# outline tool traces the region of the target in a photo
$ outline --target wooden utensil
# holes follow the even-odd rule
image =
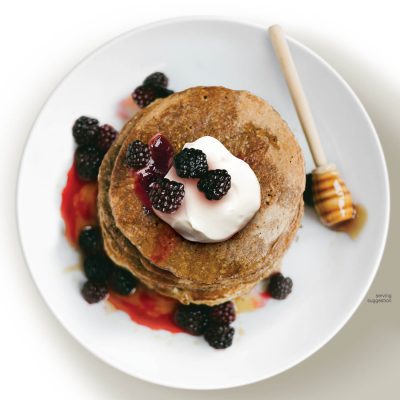
[[[338,173],[335,165],[328,162],[319,137],[312,114],[293,60],[282,28],[278,25],[274,25],[269,28],[269,34],[277,57],[284,75],[299,119],[308,143],[316,168],[312,171],[313,179],[312,188],[313,192],[314,206],[322,222],[328,226],[334,226],[350,220],[355,217],[355,209],[352,202],[351,194]]]

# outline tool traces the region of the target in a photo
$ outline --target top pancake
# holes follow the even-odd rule
[[[275,262],[281,255],[281,243],[298,212],[305,183],[304,160],[299,146],[287,125],[267,102],[245,91],[235,91],[220,87],[195,87],[156,102],[144,110],[140,118],[124,127],[126,138],[115,161],[111,179],[109,198],[115,224],[122,233],[139,251],[143,256],[158,267],[171,272],[177,277],[199,283],[212,284],[251,275]],[[166,136],[173,146],[177,154],[185,144],[206,135],[213,136],[222,142],[232,154],[246,161],[257,175],[261,188],[261,208],[247,226],[227,241],[214,244],[193,243],[184,239],[156,216],[145,214],[140,200],[134,193],[135,180],[131,172],[123,163],[128,144],[136,139],[146,142],[159,131]]]

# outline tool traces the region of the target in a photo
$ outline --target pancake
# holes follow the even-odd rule
[[[184,281],[177,278],[169,272],[157,268],[144,259],[137,250],[121,233],[115,225],[108,200],[108,192],[110,184],[110,178],[113,164],[123,142],[128,134],[130,126],[142,116],[140,112],[125,128],[120,134],[114,144],[105,157],[99,173],[99,188],[98,203],[99,215],[106,251],[115,263],[128,269],[149,287],[164,295],[175,298],[184,303],[199,303],[211,305],[218,304],[246,293],[260,280],[259,276],[228,285],[203,285],[200,289],[192,288],[190,281]],[[276,266],[269,266],[269,268],[262,272],[264,278],[277,270]],[[295,221],[296,229],[291,230],[293,234],[297,229],[300,218]]]
[[[220,87],[200,87],[192,88],[155,102],[145,109],[124,127],[117,143],[113,146],[102,165],[99,181],[108,200],[99,201],[101,225],[107,225],[105,236],[106,247],[113,257],[126,267],[139,269],[145,274],[153,274],[151,279],[159,279],[158,285],[192,291],[231,290],[231,294],[242,285],[253,283],[269,274],[288,247],[299,225],[303,210],[302,195],[305,183],[304,162],[300,148],[286,124],[275,110],[265,101],[247,92],[230,90]],[[261,188],[262,201],[260,210],[244,229],[225,242],[210,244],[193,243],[184,239],[166,224],[154,215],[146,215],[139,200],[134,193],[135,179],[123,163],[128,143],[138,139],[146,142],[158,132],[162,132],[172,144],[176,152],[180,151],[185,143],[192,142],[202,136],[209,135],[218,139],[236,156],[246,161],[257,175]],[[108,173],[112,170],[108,191],[103,184],[106,168]]]

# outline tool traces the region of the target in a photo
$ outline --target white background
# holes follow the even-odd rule
[[[0,335],[0,399],[38,398],[45,399],[203,399],[344,399],[382,399],[399,397],[400,345],[400,317],[399,296],[400,268],[399,223],[400,185],[399,176],[400,162],[400,13],[394,5],[398,2],[386,0],[374,1],[248,0],[244,1],[112,0],[55,0],[2,1],[0,7],[0,302],[1,312]],[[333,65],[355,90],[375,123],[388,162],[392,194],[392,209],[389,239],[379,272],[366,298],[352,319],[336,337],[321,350],[303,363],[280,375],[260,383],[232,390],[208,392],[189,392],[158,387],[127,376],[102,363],[77,344],[52,316],[34,286],[22,256],[17,231],[15,211],[15,189],[21,153],[30,128],[42,105],[60,79],[89,52],[121,33],[141,24],[169,17],[193,14],[231,16],[268,24],[281,23],[289,34],[315,51]],[[365,300],[379,293],[392,294],[392,303],[373,305]],[[42,151],[51,151],[44,142]]]

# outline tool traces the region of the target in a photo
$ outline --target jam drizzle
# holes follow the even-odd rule
[[[168,172],[172,165],[174,152],[172,146],[166,137],[159,133],[150,139],[148,144],[150,152],[151,159],[148,165],[144,168],[134,173],[136,181],[135,182],[134,189],[135,193],[141,202],[146,213],[152,213],[152,208],[151,203],[148,195],[152,185],[155,181],[165,176]]]

